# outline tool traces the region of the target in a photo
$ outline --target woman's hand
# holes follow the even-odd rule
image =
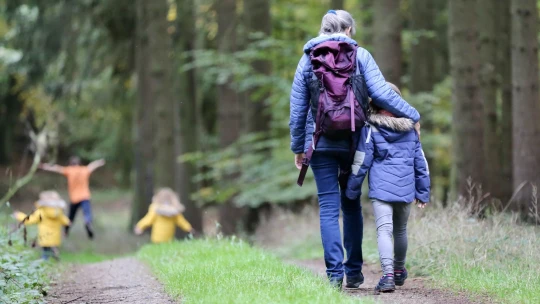
[[[302,167],[303,158],[304,160],[305,154],[303,153],[299,154],[295,154],[295,165],[299,171]]]

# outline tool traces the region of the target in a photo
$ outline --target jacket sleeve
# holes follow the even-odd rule
[[[306,129],[306,123],[309,106],[309,98],[310,98],[308,86],[303,74],[305,67],[309,62],[309,57],[304,54],[299,63],[297,68],[292,86],[290,98],[290,121],[289,123],[291,139],[291,149],[296,155],[304,152]]]
[[[312,114],[311,107],[308,111],[307,119],[306,124],[306,134],[304,147],[304,151],[308,150],[310,145],[312,145],[313,137],[314,130],[315,126]]]
[[[142,230],[149,228],[154,222],[156,214],[151,205],[148,212],[136,225],[136,227]]]
[[[355,199],[360,197],[363,182],[368,172],[372,165],[374,156],[374,147],[372,135],[371,126],[369,125],[362,129],[360,139],[357,146],[357,150],[355,153],[351,173],[347,184],[346,195],[349,199]]]
[[[371,54],[366,49],[358,48],[357,57],[361,65],[369,94],[375,104],[399,117],[405,117],[411,119],[415,122],[420,121],[420,115],[416,109],[408,104],[405,100],[390,87],[387,83],[379,68]]]
[[[66,215],[62,213],[60,219],[62,225],[65,226],[69,226],[71,223],[69,219]]]
[[[39,224],[37,223],[41,222],[41,213],[38,209],[28,216],[25,214],[21,212],[17,212],[15,215],[17,221],[22,222],[24,221],[24,225],[30,225]]]
[[[430,183],[429,166],[425,157],[420,141],[418,140],[416,144],[414,165],[415,177],[416,199],[424,203],[428,203],[430,200]]]
[[[191,225],[185,218],[182,214],[178,214],[176,218],[176,223],[180,228],[181,229],[186,232],[190,232],[192,230],[192,226]]]

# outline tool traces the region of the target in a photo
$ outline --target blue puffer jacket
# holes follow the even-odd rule
[[[410,203],[417,199],[422,202],[426,203],[430,201],[430,182],[428,165],[412,120],[404,118],[397,118],[385,116],[378,114],[372,114],[370,118],[370,124],[363,127],[352,167],[352,173],[349,179],[346,192],[347,197],[355,199],[360,196],[363,181],[369,170],[369,197],[375,199],[386,202]]]
[[[323,42],[330,40],[347,42],[351,44],[358,45],[355,41],[344,35],[338,34],[329,36],[323,35],[309,41],[304,47],[304,53],[298,65],[292,87],[290,98],[290,119],[291,149],[296,155],[305,152],[311,143],[314,130],[313,117],[310,110],[310,94],[307,80],[312,79],[312,69],[309,54],[314,47]],[[377,106],[387,110],[397,116],[409,118],[416,122],[420,120],[420,116],[418,112],[389,87],[370,53],[366,50],[359,47],[357,53],[357,57],[360,73],[363,73],[366,82],[369,95]],[[333,141],[322,136],[316,149],[320,151],[327,150],[342,150],[349,151],[351,144],[347,141]]]

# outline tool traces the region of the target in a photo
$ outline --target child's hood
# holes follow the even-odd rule
[[[162,216],[169,217],[173,217],[183,212],[181,210],[178,206],[170,205],[155,203],[156,202],[152,203],[152,207],[155,213]]]
[[[369,121],[372,125],[376,126],[380,134],[389,142],[393,142],[401,138],[406,135],[408,131],[414,130],[414,123],[411,119],[405,118],[392,117],[377,113],[374,113],[370,115]]]

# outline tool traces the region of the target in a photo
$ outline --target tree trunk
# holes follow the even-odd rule
[[[183,100],[180,104],[180,120],[178,136],[178,146],[179,154],[192,153],[198,151],[199,141],[198,101],[197,90],[197,77],[195,68],[178,75],[180,86],[176,93],[177,96],[183,96]],[[193,61],[192,55],[185,57],[186,53],[192,52],[195,48],[196,39],[195,24],[195,9],[193,0],[176,0],[177,10],[178,30],[177,51],[184,60],[179,59],[180,66]],[[189,163],[183,163],[179,165],[178,178],[178,183],[177,187],[182,203],[186,206],[185,217],[197,231],[202,231],[202,213],[196,202],[191,199],[191,194],[195,192],[198,188],[198,184],[193,182],[193,178],[197,172],[195,164]]]
[[[411,29],[414,36],[418,38],[413,40],[411,48],[410,77],[410,93],[431,92],[435,83],[433,75],[435,70],[434,65],[434,59],[435,39],[434,26],[435,10],[433,2],[429,0],[412,0],[410,4],[411,18]]]
[[[369,50],[373,50],[373,20],[374,16],[373,11],[373,0],[359,0],[360,12],[360,20],[361,26],[357,29],[359,30],[360,38],[362,46]]]
[[[513,191],[513,185],[512,132],[512,76],[511,53],[511,25],[510,0],[501,0],[497,1],[499,14],[497,19],[499,20],[498,38],[499,42],[498,65],[501,84],[502,113],[499,121],[500,133],[500,157],[499,162],[501,171],[499,184],[500,190],[499,196],[504,204],[511,198]]]
[[[269,132],[270,124],[271,117],[267,105],[265,104],[268,94],[257,94],[256,89],[248,93],[247,108],[246,114],[247,116],[247,132]],[[270,0],[252,0],[245,2],[245,11],[247,12],[246,25],[248,36],[253,33],[259,32],[264,33],[266,37],[270,37],[271,33]],[[270,75],[271,71],[271,62],[268,60],[256,60],[252,65],[255,72],[260,75]]]
[[[373,5],[374,10],[373,19],[373,29],[374,33],[373,40],[373,55],[385,79],[401,88],[402,64],[402,49],[401,42],[402,20],[400,9],[400,0],[376,0]]]
[[[240,135],[242,120],[239,97],[235,90],[231,86],[234,79],[229,79],[228,83],[218,86],[218,123],[219,143],[221,148],[226,148],[237,140]],[[216,3],[217,10],[218,30],[218,49],[221,54],[232,54],[236,49],[237,37],[236,33],[237,29],[236,0],[221,0]],[[222,226],[222,232],[227,235],[235,233],[244,213],[242,209],[236,207],[231,200],[220,207],[220,222]],[[235,177],[230,177],[227,179],[232,179]]]
[[[478,34],[476,24],[477,15],[475,9],[477,1],[459,1],[449,0],[449,35],[451,75],[453,82],[452,88],[453,120],[454,135],[453,146],[454,165],[453,186],[458,195],[466,195],[468,188],[467,180],[471,178],[476,185],[483,185],[483,160],[484,156],[483,149],[483,108],[481,100],[478,76],[479,64],[479,55],[477,45]]]
[[[329,9],[336,10],[344,10],[344,0],[331,0],[331,8]]]
[[[497,108],[497,93],[499,84],[498,81],[497,67],[498,35],[497,23],[501,21],[498,17],[497,5],[496,1],[486,0],[478,0],[478,22],[481,64],[480,71],[480,95],[483,103],[484,111],[484,171],[485,177],[484,191],[491,193],[491,198],[501,198],[500,188],[501,176],[501,170],[498,145],[499,147]]]
[[[172,49],[171,40],[167,31],[168,26],[167,15],[169,7],[167,0],[155,0],[147,2],[148,18],[148,36],[150,57],[146,58],[150,61],[149,71],[150,77],[151,96],[155,105],[156,122],[155,147],[156,151],[155,166],[155,179],[156,187],[166,187],[175,188],[175,175],[176,157],[174,139],[174,126],[177,120],[177,115],[172,87],[173,84],[171,80],[172,72],[171,57]]]
[[[131,226],[141,219],[147,211],[153,194],[154,182],[154,168],[153,164],[154,156],[153,146],[154,130],[153,126],[154,112],[153,101],[151,97],[149,73],[149,63],[148,59],[150,54],[148,44],[148,11],[146,7],[147,1],[143,0],[136,0],[137,17],[136,26],[136,47],[135,51],[136,55],[137,91],[137,105],[134,123],[135,138],[134,142],[135,152],[135,195],[131,215]]]
[[[511,4],[512,24],[512,48],[511,52],[512,62],[512,75],[513,127],[513,172],[515,189],[524,182],[529,184],[517,195],[513,210],[526,212],[531,193],[529,183],[540,186],[540,158],[538,154],[540,145],[540,122],[538,118],[540,114],[539,86],[538,47],[538,13],[536,0],[512,0]]]

